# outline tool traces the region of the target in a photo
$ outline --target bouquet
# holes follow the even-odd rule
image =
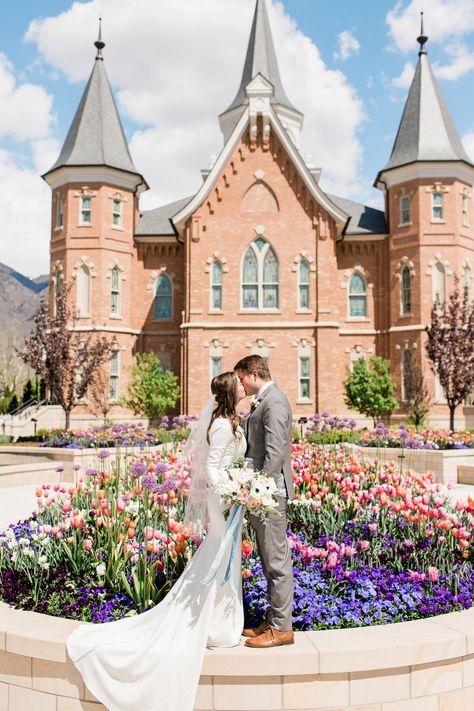
[[[272,514],[279,514],[277,496],[284,496],[285,492],[277,488],[275,480],[263,471],[255,471],[251,468],[243,457],[237,457],[225,468],[228,475],[228,480],[215,485],[215,491],[220,497],[225,506],[225,512],[229,512],[233,505],[239,505],[263,519]]]

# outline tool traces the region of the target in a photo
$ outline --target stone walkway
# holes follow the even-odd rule
[[[37,486],[24,486],[0,489],[0,531],[7,527],[11,523],[28,517],[34,509],[36,504],[35,490]],[[467,496],[474,497],[474,485],[458,484],[451,491],[452,498],[456,500],[467,501]]]

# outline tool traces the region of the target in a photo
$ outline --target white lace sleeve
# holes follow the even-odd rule
[[[214,421],[210,431],[210,442],[209,451],[207,459],[207,471],[209,480],[211,485],[215,485],[221,481],[225,475],[223,467],[223,460],[226,450],[234,438],[231,425],[227,420],[219,419]]]

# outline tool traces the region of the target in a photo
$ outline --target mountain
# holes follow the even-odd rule
[[[39,306],[41,298],[47,299],[49,286],[49,276],[45,275],[32,279],[25,276],[0,262],[0,389],[5,385],[12,387],[20,385],[27,377],[27,369],[15,353],[15,347],[22,348],[25,337],[29,334],[33,326],[33,318]]]

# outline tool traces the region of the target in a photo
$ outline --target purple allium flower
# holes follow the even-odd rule
[[[159,494],[165,493],[178,487],[178,482],[174,480],[170,479],[163,481],[163,484],[159,484],[156,490],[156,493],[161,493]]]
[[[130,468],[130,472],[134,477],[138,477],[143,475],[147,473],[147,466],[144,462],[136,461]]]
[[[141,483],[143,487],[149,489],[152,493],[156,493],[159,485],[156,479],[153,475],[149,474],[142,476]]]
[[[96,475],[97,474],[97,470],[92,468],[87,468],[89,469],[86,469],[85,473],[87,476],[91,476],[91,477]]]
[[[81,469],[81,465],[76,463],[72,467],[74,471],[77,471]]]
[[[56,467],[55,471],[59,473],[63,472],[64,471],[64,467],[60,465],[57,467]]]
[[[110,454],[107,450],[103,449],[98,452],[98,457],[103,460],[104,460],[110,456]]]
[[[163,462],[158,462],[155,467],[155,473],[158,475],[162,474],[168,471],[169,470],[169,466],[167,463]]]

